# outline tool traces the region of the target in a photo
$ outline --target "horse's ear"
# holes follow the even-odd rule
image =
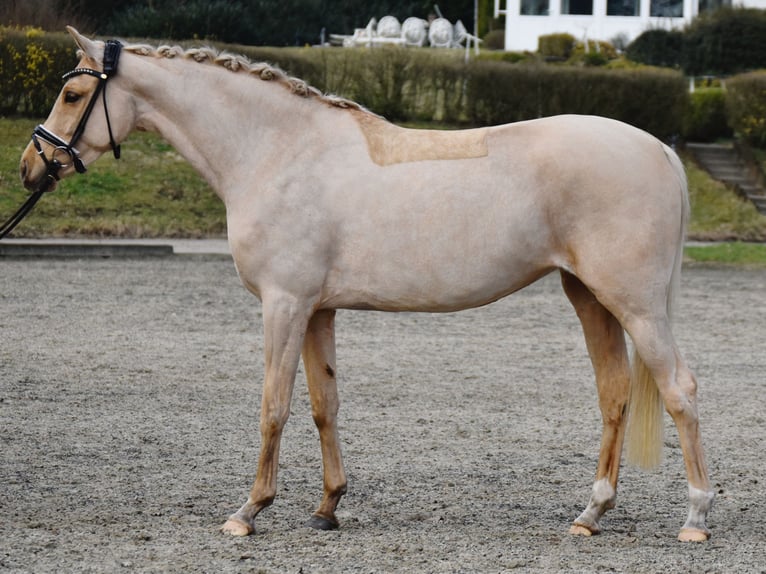
[[[79,33],[76,29],[67,25],[66,29],[73,38],[80,49],[87,57],[96,60],[100,59],[102,50],[98,49],[98,45],[97,42],[93,41]]]

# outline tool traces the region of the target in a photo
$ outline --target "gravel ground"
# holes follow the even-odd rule
[[[263,346],[259,303],[240,286],[229,257],[178,256],[162,259],[0,260],[0,572],[508,572],[765,572],[766,564],[764,379],[766,318],[766,271],[687,267],[676,334],[699,379],[703,436],[718,497],[708,522],[714,536],[707,544],[683,545],[674,541],[686,513],[686,485],[676,431],[668,424],[663,466],[650,472],[624,467],[617,507],[602,520],[604,534],[588,539],[568,536],[567,528],[588,501],[601,431],[595,389],[579,325],[554,276],[484,309],[446,315],[338,312],[338,380],[342,399],[340,423],[350,489],[340,506],[341,530],[319,533],[302,526],[321,497],[321,463],[304,380],[300,372],[283,446],[277,502],[258,517],[256,535],[240,540],[219,534],[218,527],[246,498],[256,464]]]

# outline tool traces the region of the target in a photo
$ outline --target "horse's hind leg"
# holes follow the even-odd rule
[[[599,520],[606,511],[614,507],[625,428],[626,410],[630,388],[630,374],[623,328],[617,320],[596,298],[592,293],[577,277],[562,271],[562,285],[580,320],[584,331],[587,347],[595,373],[603,424],[603,432],[595,481],[588,506],[576,520],[570,529],[571,533],[589,536],[600,532]]]
[[[633,317],[626,325],[626,330],[630,333],[640,357],[655,380],[666,408],[677,428],[687,474],[689,493],[689,512],[687,520],[678,536],[681,541],[702,541],[709,538],[710,533],[706,525],[706,517],[713,504],[714,493],[711,489],[700,436],[696,397],[697,381],[678,351],[666,315],[658,318]]]
[[[334,310],[318,311],[310,320],[304,342],[302,354],[306,372],[312,407],[312,414],[320,436],[323,464],[323,477],[324,497],[319,507],[312,516],[308,523],[311,527],[322,530],[336,529],[338,525],[335,510],[342,496],[346,491],[347,482],[342,459],[337,427],[337,416],[339,404],[335,374],[336,364],[335,359]]]

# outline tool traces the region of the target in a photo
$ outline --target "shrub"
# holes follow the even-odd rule
[[[676,68],[680,67],[682,59],[683,43],[684,36],[682,32],[676,30],[652,29],[644,32],[628,45],[626,52],[627,58],[635,62],[654,66],[671,67]]]
[[[523,62],[535,62],[539,60],[538,54],[529,52],[496,51],[485,51],[480,52],[477,58],[472,56],[473,60],[504,62],[513,64]]]
[[[683,68],[687,75],[729,75],[766,67],[766,10],[743,8],[724,8],[711,13],[704,14],[694,20],[684,33],[682,60]]]
[[[766,72],[754,72],[733,77],[727,81],[726,112],[729,124],[739,136],[752,145],[766,149]]]
[[[630,123],[664,139],[679,132],[687,100],[686,80],[678,73],[661,70],[605,70],[597,68],[581,68],[552,66],[510,66],[489,62],[477,62],[468,69],[467,113],[471,122],[478,125],[498,124],[566,113],[591,114],[609,117]]]
[[[369,108],[392,120],[398,120],[407,119],[407,105],[405,101],[405,91],[409,78],[417,78],[413,75],[414,69],[413,50],[395,46],[388,46],[369,51],[369,53],[357,52],[362,58],[356,65],[357,75],[353,88],[353,98]]]
[[[582,42],[577,42],[573,50],[569,59],[569,63],[574,64],[583,64],[587,66],[602,66],[608,63],[609,61],[617,58],[617,52],[613,45],[604,41],[591,40],[586,44]]]
[[[726,93],[724,89],[720,88],[710,88],[698,89],[690,95],[689,103],[684,120],[683,137],[688,140],[695,141],[713,141],[719,138],[731,136],[732,131],[727,122],[725,102],[726,102]]]
[[[504,29],[497,29],[489,32],[483,38],[482,48],[486,50],[505,50],[505,33]]]
[[[61,88],[61,75],[75,67],[77,61],[75,49],[70,37],[65,34],[49,34],[33,28],[17,30],[0,27],[0,114],[6,115],[19,113],[39,117],[47,114]]]
[[[452,61],[448,60],[436,61],[429,61],[425,59],[418,59],[414,62],[409,111],[410,119],[423,120],[427,121],[434,120],[455,124],[464,121],[466,72],[467,67],[462,60]]]
[[[547,59],[556,60],[567,60],[571,55],[575,47],[576,40],[571,34],[565,33],[558,33],[554,34],[544,35],[538,37],[538,52]]]

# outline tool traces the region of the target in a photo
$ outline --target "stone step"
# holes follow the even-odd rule
[[[766,214],[766,193],[760,186],[734,147],[718,144],[687,144],[687,148],[694,156],[699,164],[715,179],[732,186],[736,187],[737,193],[753,203],[760,213]]]
[[[717,179],[722,179],[727,180],[746,182],[754,181],[746,170],[731,168],[710,168],[709,165],[707,170]]]
[[[693,152],[696,156],[709,159],[722,160],[739,160],[737,153],[733,150],[693,150]]]
[[[737,157],[738,155],[736,151],[732,146],[728,146],[717,144],[687,144],[687,149],[695,154],[699,154],[713,156],[733,156]]]
[[[713,159],[701,156],[697,156],[697,159],[702,163],[709,166],[732,168],[745,169],[746,166],[745,163],[738,160],[732,159],[721,159],[717,158]]]

